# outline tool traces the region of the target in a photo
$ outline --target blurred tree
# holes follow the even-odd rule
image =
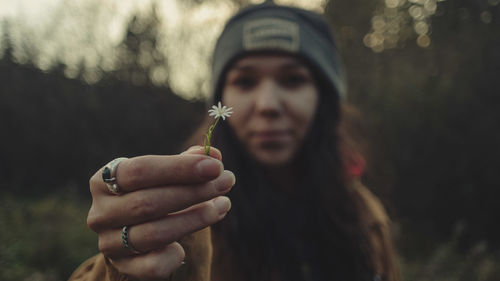
[[[166,59],[156,51],[158,21],[151,17],[143,27],[139,16],[131,21],[128,34],[119,48],[121,52],[119,69],[104,77],[100,82],[89,85],[81,80],[67,79],[64,73],[65,65],[56,62],[51,69],[44,72],[36,68],[29,62],[22,65],[15,63],[7,27],[0,45],[7,46],[3,56],[0,60],[0,122],[5,132],[0,140],[0,151],[1,161],[0,182],[3,191],[10,191],[19,194],[35,196],[69,186],[77,187],[88,197],[87,182],[93,171],[111,159],[120,155],[131,156],[142,154],[163,154],[176,152],[192,129],[201,119],[201,111],[204,106],[201,102],[189,102],[175,95],[167,84],[156,85],[155,69],[164,65]],[[152,56],[151,60],[143,59],[146,53]],[[145,73],[142,80],[136,78]]]
[[[117,53],[115,70],[112,74],[122,81],[130,81],[136,85],[145,85],[168,86],[167,66],[168,60],[158,45],[160,35],[161,23],[157,11],[156,5],[152,5],[150,11],[144,14],[134,16],[129,23],[127,28],[125,37],[121,44],[117,47]]]

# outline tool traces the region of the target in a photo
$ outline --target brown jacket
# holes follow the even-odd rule
[[[361,211],[361,219],[364,225],[368,228],[374,267],[381,280],[386,281],[400,281],[400,276],[396,256],[392,243],[390,232],[390,221],[380,201],[364,186],[355,179],[352,184],[352,190],[356,195],[358,207]],[[168,281],[236,281],[231,279],[231,259],[223,253],[223,249],[218,249],[216,240],[212,243],[210,229],[206,228],[188,236],[181,240],[186,253],[186,264],[182,266],[170,277]],[[130,281],[134,279],[120,273],[112,265],[102,254],[98,254],[83,263],[70,277],[68,281]],[[219,261],[212,262],[213,258]]]

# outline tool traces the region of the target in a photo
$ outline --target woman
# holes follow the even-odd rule
[[[334,42],[327,24],[321,16],[308,11],[266,3],[248,7],[230,19],[218,41],[214,52],[212,100],[233,107],[234,115],[217,127],[212,145],[210,156],[206,156],[202,147],[194,146],[179,155],[167,156],[145,156],[113,161],[94,175],[90,182],[93,201],[87,223],[98,235],[101,254],[84,263],[72,276],[70,280],[155,280],[159,279],[192,280],[399,280],[388,229],[388,219],[378,200],[355,179],[363,164],[362,159],[339,131],[341,99],[345,96],[345,87]],[[200,140],[202,135],[197,133],[193,139]],[[223,196],[231,190],[230,198]]]

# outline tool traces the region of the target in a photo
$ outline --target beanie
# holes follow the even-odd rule
[[[234,61],[247,54],[271,51],[300,56],[320,74],[327,84],[326,91],[338,98],[345,98],[346,92],[346,85],[344,76],[342,72],[341,62],[332,33],[328,24],[322,15],[298,8],[278,5],[266,2],[262,4],[249,6],[241,10],[228,21],[216,44],[213,56],[212,67],[212,76],[211,101],[215,102],[221,99],[221,94],[225,73]]]

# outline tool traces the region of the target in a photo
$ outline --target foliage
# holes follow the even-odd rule
[[[2,192],[0,196],[0,280],[36,280],[45,281],[66,280],[74,269],[84,260],[97,253],[96,235],[86,227],[85,219],[89,206],[88,202],[83,202],[71,193],[47,195],[38,199],[25,199]]]
[[[488,243],[484,242],[479,242],[472,247],[467,251],[460,250],[459,241],[464,229],[464,224],[458,223],[455,228],[454,234],[449,241],[437,244],[429,255],[423,258],[415,259],[401,258],[402,269],[403,273],[403,280],[411,281],[415,280],[424,281],[438,280],[443,281],[467,281],[471,280],[490,281],[498,280],[498,276],[500,276],[500,257],[491,253],[488,248]]]

